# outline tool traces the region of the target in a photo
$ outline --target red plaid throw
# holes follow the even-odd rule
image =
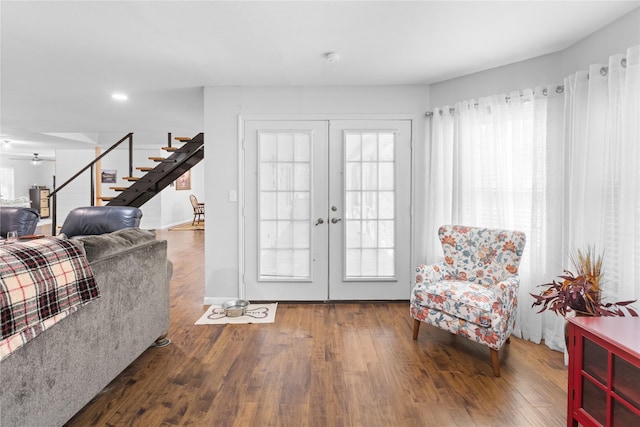
[[[84,248],[80,242],[54,237],[0,246],[0,318],[1,322],[0,351],[0,360],[47,328],[76,310],[79,306],[99,297],[99,292],[85,255]]]

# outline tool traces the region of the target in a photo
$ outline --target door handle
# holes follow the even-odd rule
[[[316,223],[315,226],[317,226],[324,223],[324,220],[322,218],[318,218]]]
[[[331,223],[335,224],[342,220],[341,218],[332,218],[331,221]]]

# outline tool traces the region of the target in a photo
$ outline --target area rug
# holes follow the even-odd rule
[[[267,304],[250,304],[248,307],[245,315],[237,317],[226,317],[224,310],[218,305],[211,305],[195,324],[196,325],[223,324],[237,324],[260,323],[274,323],[277,307],[277,303],[269,303]]]
[[[201,221],[200,223],[195,223],[197,224],[193,225],[189,223],[184,224],[169,228],[169,231],[187,231],[200,230],[204,230],[205,228],[204,222]]]

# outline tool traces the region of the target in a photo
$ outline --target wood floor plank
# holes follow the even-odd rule
[[[67,426],[188,426],[355,426],[559,426],[565,424],[567,372],[562,354],[532,342],[515,338],[501,350],[501,378],[493,377],[489,352],[486,347],[426,325],[421,326],[417,342],[412,339],[413,322],[409,316],[407,303],[279,303],[275,324],[194,326],[195,322],[204,311],[204,232],[162,231],[157,235],[169,241],[169,256],[175,266],[171,285],[171,346],[147,350],[69,422]]]

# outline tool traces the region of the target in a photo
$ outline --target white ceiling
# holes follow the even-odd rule
[[[203,130],[203,86],[238,85],[424,85],[562,50],[639,6],[639,1],[292,1],[0,1],[1,33],[1,106],[0,139],[13,141],[14,150],[52,152],[54,147],[95,144],[99,135],[113,135],[113,142],[126,133],[194,135]],[[130,100],[121,104],[109,97],[115,91],[127,92]],[[339,52],[341,60],[328,64],[322,55],[330,51]]]

